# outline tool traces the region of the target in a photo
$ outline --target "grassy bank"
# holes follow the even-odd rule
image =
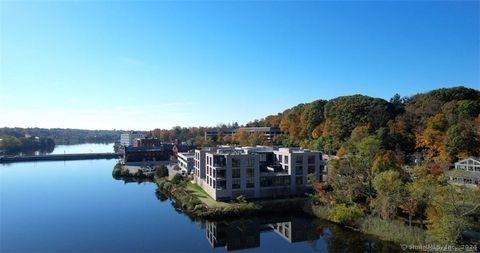
[[[426,231],[417,227],[410,227],[398,220],[383,220],[378,217],[370,215],[363,215],[356,218],[347,224],[343,224],[355,230],[357,230],[363,233],[372,235],[384,241],[390,241],[398,244],[417,245],[424,245],[432,241],[429,238]],[[306,207],[305,211],[323,219],[338,223],[334,218],[335,210],[323,205],[314,205],[310,202]]]
[[[195,218],[207,218],[211,219],[243,216],[256,214],[273,213],[301,211],[306,202],[307,198],[264,199],[264,200],[247,201],[241,198],[235,201],[227,202],[214,201],[202,188],[189,182],[174,182],[175,180],[169,180],[165,178],[160,178],[156,177],[155,180],[158,186],[157,190],[170,197],[175,201],[175,205],[180,208],[186,213]]]

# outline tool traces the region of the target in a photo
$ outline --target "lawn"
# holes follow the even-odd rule
[[[224,202],[217,201],[210,197],[201,187],[196,184],[189,182],[187,184],[187,189],[189,193],[194,195],[206,205],[211,208],[220,207],[227,207],[232,206],[232,204]]]

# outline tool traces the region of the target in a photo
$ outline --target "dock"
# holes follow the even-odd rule
[[[79,160],[102,159],[116,159],[121,157],[121,154],[115,153],[88,153],[66,154],[55,154],[43,155],[21,156],[0,156],[0,163],[28,162],[35,161],[56,161]]]

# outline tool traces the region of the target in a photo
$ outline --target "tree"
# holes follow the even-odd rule
[[[395,216],[397,208],[402,202],[403,190],[404,186],[400,176],[400,172],[389,170],[381,173],[376,176],[373,181],[373,185],[377,193],[376,197],[372,202],[375,211],[379,214],[381,218],[386,220],[391,219]]]
[[[474,213],[480,206],[480,201],[478,197],[480,194],[480,189],[472,189],[462,186],[456,186],[449,184],[438,187],[434,197],[428,207],[427,216],[429,221],[428,230],[432,237],[439,242],[447,243],[456,243],[460,237],[462,232],[469,228],[472,224],[472,221],[467,217]]]
[[[468,126],[464,124],[459,123],[454,125],[449,128],[446,134],[445,141],[445,148],[448,153],[451,157],[463,158],[476,154],[480,151],[480,141],[479,137],[475,132],[473,128]],[[461,154],[464,157],[460,157]]]
[[[163,165],[159,165],[155,166],[155,171],[154,175],[157,177],[161,178],[164,177],[168,177],[169,175],[168,169],[165,165],[161,164]]]
[[[394,170],[400,173],[403,173],[402,167],[403,163],[402,159],[392,151],[390,150],[381,150],[376,154],[372,165],[372,169],[374,174],[378,174],[385,171],[390,170]]]

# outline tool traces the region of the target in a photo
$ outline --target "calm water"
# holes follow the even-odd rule
[[[239,250],[243,252],[385,252],[399,251],[399,248],[391,244],[375,240],[332,224],[300,214],[269,217],[255,217],[226,221],[194,221],[174,208],[170,200],[158,200],[155,194],[156,186],[152,183],[126,183],[112,178],[111,173],[116,160],[89,160],[85,161],[15,163],[8,165],[0,165],[0,252],[223,252],[229,250]]]

